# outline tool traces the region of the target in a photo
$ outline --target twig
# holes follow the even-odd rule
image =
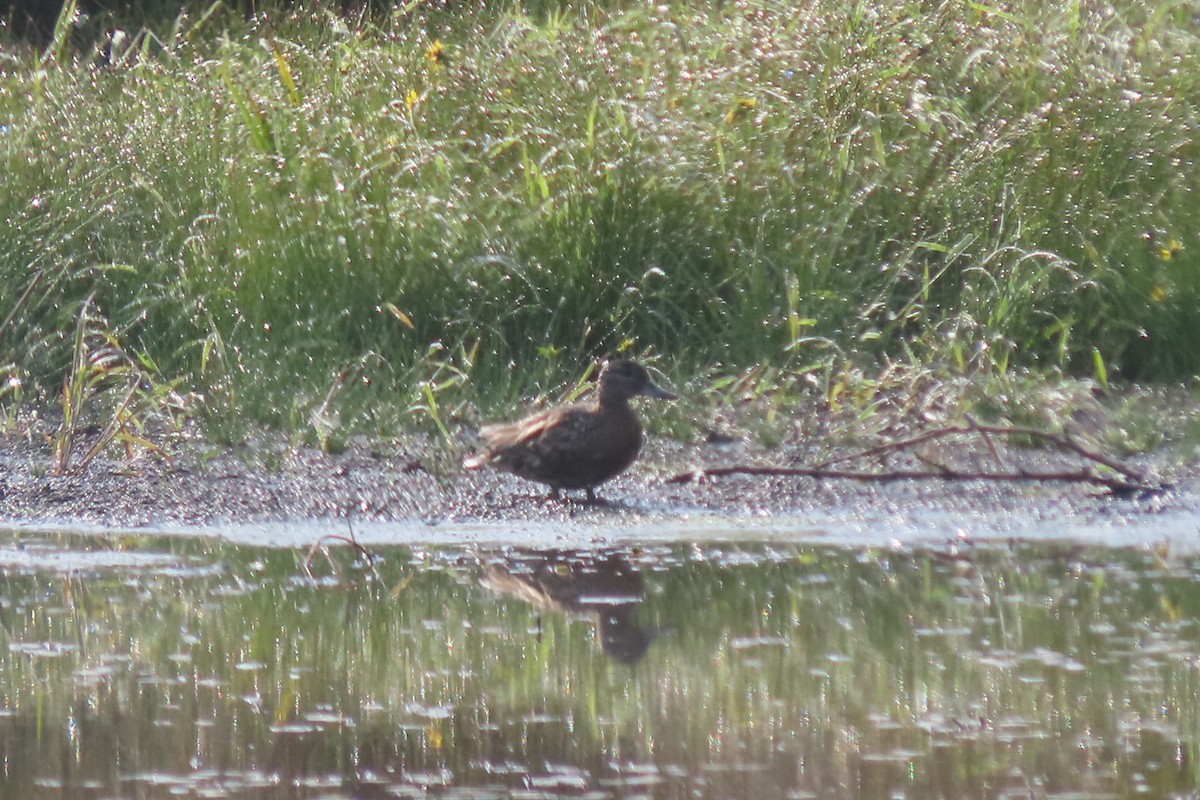
[[[375,577],[379,577],[375,564],[377,556],[357,541],[350,519],[348,517],[347,522],[349,533],[345,535],[339,534],[326,534],[313,543],[301,566],[308,578],[315,581],[315,577],[311,570],[311,563],[315,555],[319,552],[325,557],[327,562],[340,579],[341,575],[338,566],[331,556],[327,543],[332,542],[338,542],[350,545],[360,555],[365,559]]]
[[[666,483],[684,483],[706,479],[740,474],[758,476],[787,477],[810,477],[820,479],[842,479],[884,483],[906,480],[935,480],[1005,482],[1017,481],[1083,483],[1107,488],[1115,494],[1157,493],[1169,488],[1165,485],[1130,481],[1119,478],[1100,475],[1087,468],[1063,471],[1011,470],[1000,472],[959,472],[939,464],[937,469],[921,470],[895,470],[879,472],[829,469],[737,465],[730,467],[694,470],[677,474],[667,479]]]
[[[685,483],[706,478],[741,474],[745,475],[783,477],[808,477],[820,479],[839,479],[886,483],[903,480],[942,480],[953,481],[1081,483],[1106,488],[1112,495],[1157,494],[1169,488],[1167,484],[1150,481],[1139,471],[1110,456],[1087,447],[1065,433],[1056,433],[1026,427],[985,425],[968,416],[966,424],[948,426],[870,448],[851,454],[831,458],[810,467],[783,467],[740,465],[683,472],[668,478],[666,483]],[[997,471],[959,470],[915,452],[915,457],[930,468],[877,471],[831,469],[832,465],[907,449],[947,436],[974,433],[981,437],[992,456],[1003,468]],[[997,435],[1026,437],[1045,441],[1112,471],[1116,475],[1104,475],[1087,466],[1074,470],[1053,470],[1045,471],[1008,468],[991,437]]]
[[[903,449],[957,433],[967,433],[971,428],[955,426],[947,428],[943,428],[921,434],[911,437],[875,446],[858,452],[832,457],[815,465],[812,469],[820,469],[837,464]]]
[[[1075,453],[1086,459],[1103,465],[1136,481],[1143,481],[1144,477],[1140,472],[1105,454],[1086,447],[1065,433],[1060,434],[1032,428],[981,425],[969,417],[971,429],[985,433],[1021,436],[1043,439]]]
[[[992,456],[1001,467],[1006,467],[1007,463],[997,449],[990,434],[984,431],[979,431],[978,424],[973,418],[968,415],[967,419],[972,428],[976,430],[980,435]]]

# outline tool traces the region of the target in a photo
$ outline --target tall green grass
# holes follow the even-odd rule
[[[56,387],[77,359],[72,324],[89,298],[113,340],[156,367],[146,380],[182,379],[219,421],[237,413],[283,425],[389,429],[414,417],[437,423],[471,403],[495,405],[578,374],[588,358],[621,351],[659,360],[678,375],[759,364],[825,376],[896,360],[964,372],[1034,369],[1178,381],[1200,372],[1200,231],[1197,227],[1200,37],[1189,2],[1086,2],[1012,3],[740,0],[726,3],[411,4],[373,19],[276,10],[247,19],[220,6],[193,6],[171,26],[142,33],[106,64],[57,40],[43,53],[6,45],[0,83],[0,366],[26,386]]]

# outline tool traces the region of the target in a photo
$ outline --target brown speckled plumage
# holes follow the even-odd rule
[[[514,423],[490,425],[480,431],[486,445],[481,452],[465,461],[466,468],[473,469],[490,465],[527,479],[549,485],[554,496],[562,489],[586,489],[589,500],[593,500],[595,487],[626,470],[636,458],[642,446],[642,426],[628,401],[632,397],[641,394],[662,399],[674,399],[674,395],[655,385],[643,367],[629,360],[615,360],[604,365],[599,376],[597,389],[590,401],[548,409]]]

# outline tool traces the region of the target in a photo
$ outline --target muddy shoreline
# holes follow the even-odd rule
[[[1168,452],[1129,461],[1170,483],[1171,490],[1152,496],[1115,499],[1093,486],[1066,483],[903,480],[881,484],[793,477],[733,476],[676,484],[666,479],[679,472],[738,464],[799,466],[813,461],[816,446],[802,441],[767,449],[738,439],[691,445],[652,436],[634,469],[600,488],[601,504],[589,505],[578,496],[561,501],[549,499],[543,487],[488,469],[465,473],[444,446],[420,435],[387,441],[353,440],[343,452],[332,453],[260,439],[239,447],[219,447],[195,438],[175,440],[164,447],[167,457],[143,453],[129,461],[100,456],[83,469],[52,475],[50,444],[35,437],[0,436],[0,525],[124,530],[231,526],[319,520],[367,524],[408,523],[430,526],[453,524],[512,524],[619,529],[666,522],[727,520],[733,526],[756,520],[817,521],[835,519],[914,532],[935,524],[949,531],[986,527],[994,533],[1100,522],[1108,526],[1128,522],[1152,529],[1154,518],[1165,513],[1190,514],[1200,507],[1200,486],[1192,463]],[[999,456],[1019,468],[1044,470],[1078,466],[1078,459],[1047,449],[1006,448]],[[957,462],[985,464],[998,455],[968,442],[947,444]],[[893,459],[884,468],[905,466]]]

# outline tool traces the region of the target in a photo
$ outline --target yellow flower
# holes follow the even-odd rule
[[[757,101],[753,98],[738,98],[733,104],[725,116],[725,120],[728,124],[732,124],[749,116],[757,107]]]
[[[1151,291],[1149,295],[1152,302],[1157,303],[1161,303],[1167,298],[1168,294],[1167,290],[1162,286],[1155,286]]]
[[[409,91],[405,99],[406,105],[410,111],[420,102],[421,98],[417,91],[414,89]]]
[[[1166,242],[1163,246],[1158,249],[1157,254],[1160,259],[1164,261],[1170,261],[1183,249],[1183,245],[1180,240],[1173,238]]]
[[[427,730],[428,738],[428,742],[432,749],[437,750],[442,750],[444,743],[444,737],[442,729],[442,724],[439,720],[434,720],[429,723]]]
[[[427,51],[425,56],[430,65],[436,70],[446,66],[448,59],[443,43],[439,39],[435,39],[433,43]]]

